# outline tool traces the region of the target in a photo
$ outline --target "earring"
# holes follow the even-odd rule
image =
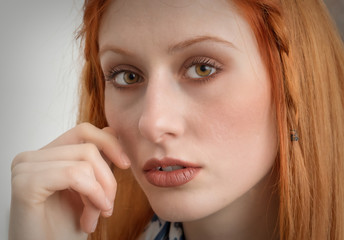
[[[291,141],[298,141],[299,139],[298,135],[296,130],[292,130],[290,131],[291,133]]]

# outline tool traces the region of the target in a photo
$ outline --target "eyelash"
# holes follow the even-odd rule
[[[189,69],[193,66],[200,65],[205,65],[215,69],[215,72],[210,75],[205,77],[195,78],[190,78],[195,82],[200,83],[204,83],[208,82],[213,79],[216,75],[222,71],[222,65],[217,62],[216,61],[206,57],[197,57],[193,59],[192,60],[192,61],[186,64],[183,68],[183,75],[185,75],[188,69]],[[115,79],[118,74],[127,72],[131,72],[138,75],[140,79],[139,83],[143,81],[143,77],[139,74],[136,73],[136,71],[131,70],[127,68],[126,69],[119,66],[116,66],[111,69],[105,77],[105,81],[110,82],[114,85],[116,89],[122,90],[130,88],[129,86],[122,85],[115,83]],[[188,77],[184,77],[184,79],[191,79]]]
[[[221,64],[214,60],[206,57],[196,57],[189,63],[184,66],[184,75],[186,71],[193,66],[200,65],[205,65],[211,67],[215,69],[215,72],[210,75],[205,77],[195,78],[192,80],[198,83],[204,83],[208,82],[214,78],[215,76],[221,72],[223,68]]]
[[[105,76],[105,81],[107,82],[111,82],[115,88],[121,90],[127,89],[130,88],[124,85],[117,84],[115,81],[115,79],[118,74],[128,72],[136,74],[139,76],[141,80],[138,82],[142,82],[143,81],[141,75],[136,73],[137,72],[126,68],[122,68],[121,66],[115,66],[117,67],[113,67]]]

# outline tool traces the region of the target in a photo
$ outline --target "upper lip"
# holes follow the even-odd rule
[[[153,158],[148,160],[143,167],[143,171],[149,171],[160,167],[177,166],[181,166],[186,168],[189,167],[197,168],[201,166],[199,166],[193,163],[188,162],[173,158],[166,157],[161,159]]]

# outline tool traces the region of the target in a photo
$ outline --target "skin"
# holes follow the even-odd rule
[[[39,150],[19,153],[12,162],[12,192],[9,236],[9,240],[60,239],[87,239],[86,233],[94,232],[100,213],[105,217],[112,215],[113,203],[116,192],[116,181],[105,160],[112,162],[117,166],[124,169],[129,167],[130,163],[124,154],[111,128],[101,130],[87,123],[83,123],[68,131],[44,147]],[[103,155],[108,157],[104,160]]]
[[[274,227],[271,223],[276,221],[276,200],[271,193],[274,180],[271,171],[277,153],[277,139],[274,109],[271,97],[271,85],[265,68],[260,57],[256,41],[250,27],[228,2],[219,0],[185,1],[119,0],[113,2],[105,14],[100,28],[99,41],[101,66],[106,77],[105,110],[108,123],[116,132],[120,141],[131,161],[133,173],[145,192],[154,211],[162,218],[169,221],[182,221],[187,239],[266,239],[271,237]],[[171,188],[162,188],[151,185],[144,176],[142,169],[149,158],[175,157],[200,166],[202,170],[193,180],[182,186]],[[203,64],[212,69],[209,77],[197,75],[196,68]],[[124,81],[125,74],[135,74],[136,78],[129,84]],[[195,60],[207,59],[200,63],[193,64]]]
[[[273,192],[274,176],[271,171],[276,156],[277,142],[274,108],[271,98],[270,82],[258,52],[256,41],[248,25],[226,1],[204,0],[200,1],[190,0],[118,0],[113,3],[106,12],[100,27],[99,40],[101,67],[107,77],[105,97],[106,115],[110,128],[99,129],[87,123],[76,126],[39,150],[19,153],[12,162],[12,195],[9,240],[48,239],[87,239],[87,234],[94,231],[99,215],[108,216],[112,214],[116,190],[116,181],[107,163],[112,163],[123,170],[130,167],[148,197],[155,212],[165,220],[183,222],[186,239],[272,239],[278,206]],[[170,157],[193,163],[201,167],[199,174],[191,181],[181,186],[172,188],[161,188],[148,184],[141,167],[152,157]],[[113,68],[135,73],[140,81],[124,88],[115,84],[114,79],[121,80],[121,74],[109,76]],[[206,70],[211,70],[208,77],[199,77],[194,70],[203,65]]]

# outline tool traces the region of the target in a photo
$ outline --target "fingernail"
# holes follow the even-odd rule
[[[93,226],[91,231],[94,232],[95,232],[97,226],[98,220],[97,218]]]
[[[129,159],[125,153],[122,153],[121,155],[121,159],[125,166],[129,167],[130,165],[131,164]]]
[[[104,212],[105,216],[109,217],[110,216],[112,215],[113,211],[113,202],[111,202],[107,197],[106,199],[106,205],[108,210]]]
[[[113,213],[113,208],[111,208],[111,209],[105,212],[105,216],[108,217],[110,217]]]

